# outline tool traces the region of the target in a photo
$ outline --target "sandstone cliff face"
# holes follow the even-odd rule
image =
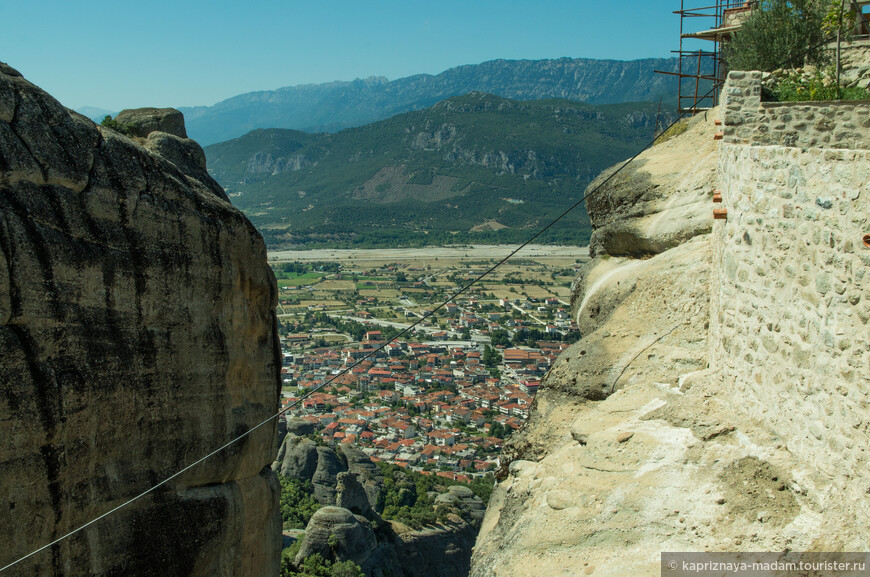
[[[586,203],[595,229],[589,251],[595,258],[582,268],[574,285],[573,308],[583,338],[558,359],[538,393],[529,423],[508,445],[500,482],[492,497],[473,555],[471,576],[546,575],[659,575],[662,551],[864,551],[869,547],[866,465],[869,345],[853,336],[867,333],[866,278],[870,278],[870,242],[866,242],[868,150],[859,127],[867,123],[867,103],[766,105],[759,101],[761,73],[730,73],[722,110],[692,119],[686,133],[650,150],[611,180]],[[711,192],[718,188],[728,218],[713,221]],[[724,112],[724,141],[714,145],[714,119]]]
[[[716,184],[716,153],[712,115],[693,118],[686,134],[654,147],[614,178],[586,203],[595,229],[590,249],[595,258],[582,269],[574,286],[573,307],[583,338],[558,359],[538,394],[530,422],[511,441],[504,454],[509,465],[491,500],[474,552],[471,575],[658,575],[660,551],[725,550],[743,545],[759,550],[786,546],[780,529],[794,518],[798,506],[774,447],[753,445],[762,432],[749,422],[737,433],[724,393],[711,386],[708,367],[711,195]],[[603,174],[592,187],[616,169]]]
[[[0,567],[123,502],[277,412],[279,362],[274,313],[276,290],[261,238],[244,216],[230,205],[203,169],[191,170],[184,159],[196,165],[200,147],[180,134],[150,132],[147,141],[134,141],[72,113],[7,66],[0,64],[0,492],[7,500],[0,509]],[[275,575],[281,543],[277,480],[267,467],[276,451],[274,425],[266,426],[152,494],[8,571],[9,575]],[[178,153],[159,156],[157,143]]]
[[[583,338],[559,357],[538,393],[529,423],[506,447],[504,477],[493,494],[474,552],[471,575],[594,575],[658,574],[658,551],[688,548],[675,510],[686,508],[686,489],[699,481],[695,464],[684,466],[692,432],[648,417],[653,410],[683,397],[683,388],[707,366],[706,328],[709,272],[710,197],[715,181],[715,149],[707,133],[712,123],[697,117],[687,134],[654,147],[615,176],[586,203],[595,231],[589,248],[593,258],[579,273],[572,297],[575,315]],[[614,172],[615,166],[597,179],[590,190]],[[678,537],[667,549],[668,535]]]

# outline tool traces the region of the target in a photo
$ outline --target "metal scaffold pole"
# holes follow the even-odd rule
[[[673,51],[677,56],[677,71],[655,71],[660,73],[676,76],[678,80],[678,94],[677,107],[680,114],[688,113],[693,114],[712,108],[717,104],[721,88],[724,83],[725,67],[722,57],[721,47],[730,37],[731,33],[738,29],[742,14],[746,14],[754,8],[756,2],[741,0],[716,0],[711,6],[707,0],[700,6],[686,0],[681,0],[679,10],[673,12],[680,16],[680,31],[679,50]],[[712,42],[712,49],[697,48],[696,42]]]

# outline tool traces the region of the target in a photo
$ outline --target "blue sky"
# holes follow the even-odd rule
[[[50,92],[67,107],[95,106],[115,110],[132,107],[210,105],[236,94],[291,85],[380,76],[393,79],[418,73],[437,73],[454,66],[496,59],[533,59],[567,57],[628,59],[669,56],[678,43],[679,18],[671,13],[680,7],[678,0],[625,0],[621,2],[585,0],[461,0],[311,0],[302,3],[295,0],[202,1],[188,0],[138,2],[83,0],[0,0],[0,59],[21,71],[28,79]]]

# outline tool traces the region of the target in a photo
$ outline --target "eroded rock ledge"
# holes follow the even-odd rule
[[[280,365],[274,313],[276,290],[261,238],[244,216],[230,205],[198,159],[199,145],[181,136],[153,130],[137,142],[71,112],[5,64],[0,66],[0,484],[7,503],[0,508],[0,567],[125,501],[276,412]],[[10,570],[9,575],[277,575],[281,539],[276,476],[267,467],[276,452],[274,426],[267,426],[160,490]]]

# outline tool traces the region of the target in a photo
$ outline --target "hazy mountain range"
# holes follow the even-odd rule
[[[660,97],[666,99],[662,110],[672,110],[677,85],[671,76],[655,74],[653,70],[675,70],[676,59],[650,59],[627,61],[560,58],[556,60],[498,60],[453,68],[437,75],[422,74],[391,81],[381,78],[288,87],[275,90],[242,94],[210,106],[183,108],[188,135],[206,146],[210,170],[273,246],[437,244],[443,242],[516,242],[568,205],[601,170],[633,154],[652,137]],[[548,231],[546,242],[584,243],[589,235],[588,221],[582,211]],[[100,120],[106,110],[88,110]]]
[[[85,106],[76,109],[77,112],[85,116],[98,123],[101,122],[106,115],[114,117],[119,112],[101,108],[89,106]]]
[[[437,75],[422,74],[394,80],[376,77],[360,80],[294,86],[239,95],[210,106],[180,108],[185,115],[188,135],[206,145],[234,138],[258,128],[287,128],[311,132],[331,132],[388,118],[399,113],[426,108],[446,98],[478,91],[518,100],[535,100],[547,98],[560,98],[599,104],[655,100],[672,97],[677,92],[674,77],[657,74],[653,70],[676,70],[676,59],[649,59],[626,61],[561,58],[556,60],[499,60],[453,68]]]

